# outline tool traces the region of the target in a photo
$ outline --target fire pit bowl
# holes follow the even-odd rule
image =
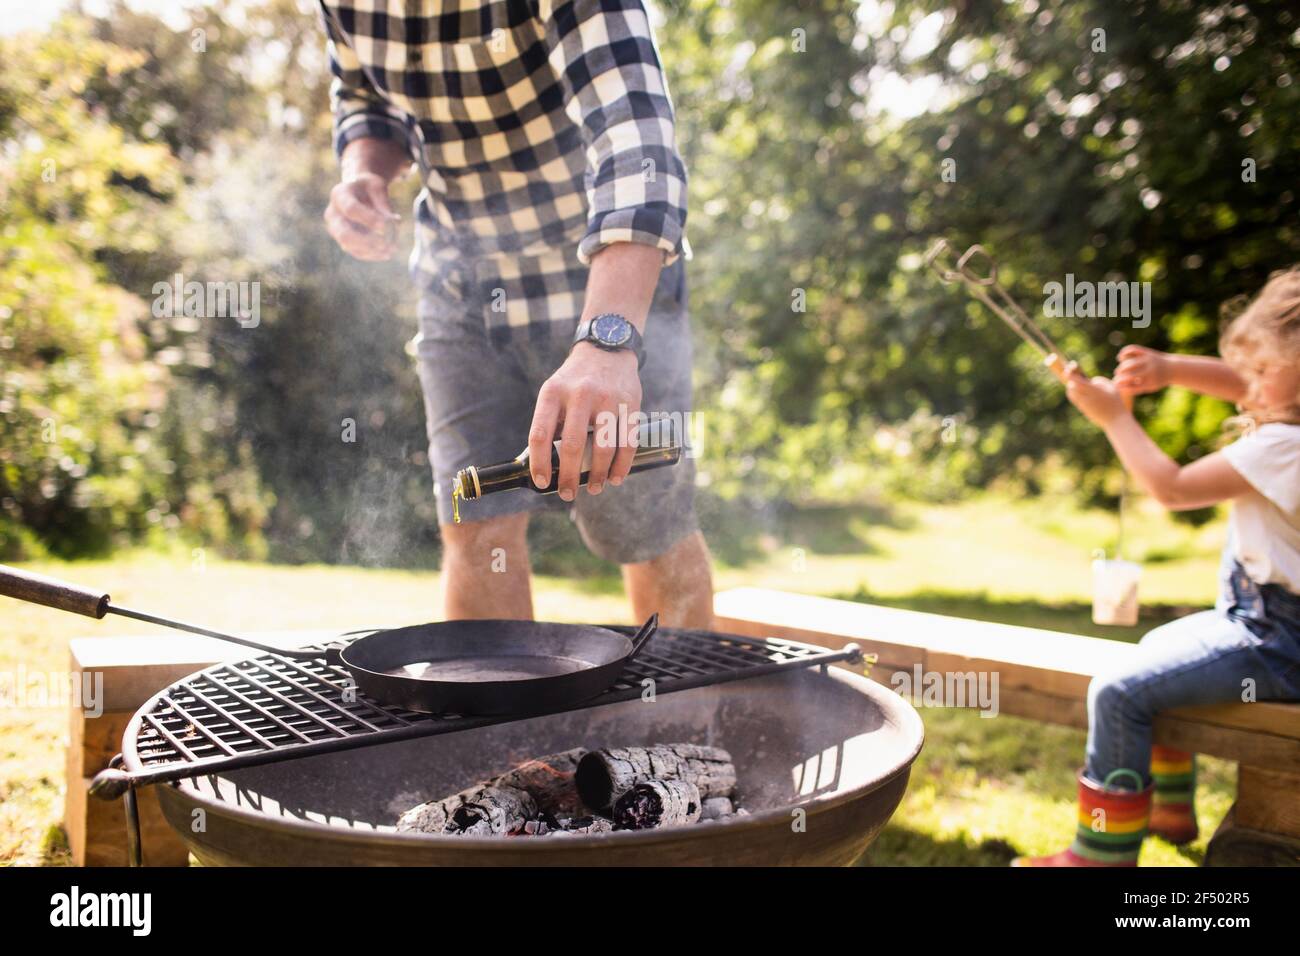
[[[198,860],[207,865],[846,865],[857,859],[889,819],[905,792],[911,765],[923,743],[923,725],[909,702],[845,668],[830,667],[786,672],[577,711],[249,768],[158,787],[163,812]],[[444,796],[534,756],[580,747],[644,745],[681,740],[729,749],[738,771],[737,800],[749,815],[681,827],[584,836],[532,837],[472,837],[397,833],[393,825],[400,813],[421,802]]]

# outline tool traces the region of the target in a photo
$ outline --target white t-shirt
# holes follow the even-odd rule
[[[1236,499],[1230,520],[1230,547],[1234,548],[1237,559],[1256,584],[1279,584],[1294,594],[1300,594],[1300,425],[1267,423],[1223,449],[1223,454],[1231,466],[1253,486],[1252,491]]]

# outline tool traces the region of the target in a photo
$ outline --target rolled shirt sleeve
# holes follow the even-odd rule
[[[640,0],[544,0],[541,8],[549,60],[563,86],[566,114],[581,129],[587,153],[586,189],[589,222],[576,254],[585,265],[603,247],[621,241],[660,247],[669,265],[681,254],[686,218],[686,170],[674,144],[674,114],[646,12]]]
[[[332,79],[329,92],[333,123],[333,143],[336,154],[340,156],[347,145],[354,140],[364,138],[390,139],[400,143],[409,153],[411,144],[407,115],[384,100],[372,85],[353,49],[340,33],[332,12],[321,4],[322,17],[327,36],[327,53]]]

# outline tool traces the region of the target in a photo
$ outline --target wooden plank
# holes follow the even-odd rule
[[[1085,699],[1090,677],[1103,668],[1119,665],[1136,650],[1132,644],[1042,630],[961,619],[752,587],[720,592],[714,599],[719,629],[751,636],[779,636],[837,648],[850,641],[880,655],[881,665],[908,670],[917,663],[930,672],[998,672],[1000,695],[1011,700],[1001,708],[1008,713],[1060,715],[1059,720],[1046,715],[1036,718],[1080,727],[1078,707],[1064,702]],[[1171,744],[1237,759],[1233,747],[1245,747],[1247,755],[1270,753],[1288,767],[1300,759],[1300,704],[1261,702],[1250,704],[1225,704],[1179,709],[1157,721],[1157,740],[1202,741],[1202,747]],[[1264,733],[1265,739],[1249,742],[1249,733]]]
[[[1217,704],[1175,709],[1171,713],[1187,719],[1210,725],[1241,730],[1257,730],[1293,740],[1300,740],[1300,704],[1274,701],[1262,701],[1248,704],[1240,703]]]
[[[92,777],[107,766],[110,760],[121,751],[122,738],[134,710],[106,712],[97,717],[87,715],[80,708],[70,708],[70,723],[68,743],[69,753],[79,755],[79,764],[74,768],[76,776]]]
[[[1243,826],[1236,818],[1237,809],[1234,804],[1207,845],[1204,866],[1300,866],[1300,840]]]
[[[1251,764],[1273,766],[1287,773],[1300,773],[1300,745],[1292,738],[1279,736],[1255,730],[1245,730],[1209,724],[1171,712],[1157,715],[1154,724],[1154,742],[1168,746]]]
[[[1006,662],[994,656],[971,656],[943,651],[930,650],[926,658],[926,670],[942,673],[958,673],[997,674],[1001,694],[1023,689],[1056,697],[1084,699],[1092,676],[1039,669],[1019,663]]]
[[[217,662],[245,658],[258,653],[240,645],[183,633],[169,634],[164,632],[158,635],[89,637],[69,641],[72,672],[89,673],[102,677],[102,696],[97,705],[104,711],[135,710],[156,693],[170,684]],[[281,632],[250,634],[251,638],[289,648],[337,636],[338,631]]]
[[[1027,687],[1016,687],[1011,689],[1001,688],[999,696],[999,713],[1086,730],[1087,726],[1086,700],[1076,697],[1065,697],[1037,691]]]
[[[1205,723],[1187,715],[1200,709],[1190,709],[1158,715],[1153,730],[1155,743],[1233,760],[1247,760],[1300,772],[1300,747],[1292,739],[1252,730],[1244,730]],[[1087,730],[1086,698],[1082,696],[1060,696],[1038,691],[1032,688],[999,685],[997,713]],[[881,671],[879,682],[896,690],[897,685],[890,683],[888,671]],[[876,679],[877,672],[868,675]]]
[[[1059,696],[1025,687],[1004,687],[999,683],[996,712],[998,716],[1009,715],[1083,729],[1087,727],[1086,701],[1081,697]],[[897,669],[877,665],[868,671],[866,676],[897,692],[902,687],[910,687],[916,684],[915,674],[913,668]],[[925,705],[922,700],[913,702],[924,711]],[[969,709],[977,709],[977,702],[968,705]],[[896,674],[901,676],[900,682],[893,679]]]
[[[209,639],[183,635],[176,637],[101,637],[79,638],[70,641],[70,666],[73,673],[92,674],[96,682],[103,680],[96,704],[104,711],[134,711],[154,694],[175,681],[221,660],[247,655],[237,653],[238,647]]]
[[[65,826],[76,864],[86,866],[119,866],[127,864],[125,820],[122,800],[107,802],[87,795],[91,778],[120,751],[122,736],[133,713],[155,694],[172,683],[219,661],[243,658],[255,652],[241,646],[202,637],[163,633],[157,635],[81,638],[70,641],[70,666],[72,673],[91,674],[100,682],[93,704],[103,713],[87,713],[79,706],[71,708],[66,763]],[[189,853],[164,819],[153,787],[138,792],[145,865],[186,866]],[[311,631],[249,635],[276,646],[291,647],[333,638],[337,631]]]
[[[1286,773],[1271,767],[1266,768],[1242,763],[1238,769],[1238,791],[1236,807],[1236,820],[1241,826],[1300,839],[1300,773]]]
[[[79,764],[70,752],[65,800],[64,824],[75,866],[124,866],[129,865],[123,800],[106,801],[89,795],[91,778],[77,775]],[[188,849],[163,816],[154,786],[138,791],[142,847],[142,862],[147,866],[188,866]]]
[[[1133,651],[1130,644],[1039,629],[957,618],[808,595],[753,588],[737,588],[715,595],[715,614],[723,631],[735,626],[757,629],[785,628],[808,634],[819,633],[827,636],[819,643],[854,641],[864,645],[869,642],[916,651],[945,653],[973,658],[992,656],[1001,662],[1066,674],[1090,677],[1101,668],[1120,663]]]
[[[743,601],[736,601],[730,612],[725,609],[734,603],[726,599],[740,592],[755,589],[739,589],[735,591],[722,592],[715,597],[715,628],[719,631],[758,638],[771,637],[801,641],[831,648],[838,649],[851,642],[857,644],[865,654],[877,654],[881,664],[909,670],[916,662],[924,664],[926,649],[921,644],[893,638],[883,638],[864,627],[856,627],[853,622],[836,622],[824,619],[801,620],[795,615],[769,613],[762,609],[743,609]]]
[[[1153,730],[1155,743],[1233,760],[1248,759],[1283,768],[1294,768],[1300,773],[1300,748],[1291,739],[1257,731],[1215,726],[1183,715],[1197,709],[1158,715]],[[999,685],[997,713],[1086,730],[1088,723],[1085,697],[1080,696],[1060,696],[1038,691],[1032,688]],[[886,673],[880,682],[894,689],[897,685],[891,684]]]

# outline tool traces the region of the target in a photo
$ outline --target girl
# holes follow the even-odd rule
[[[1152,720],[1158,712],[1182,706],[1254,699],[1300,699],[1300,266],[1274,276],[1222,334],[1219,349],[1225,360],[1166,354],[1130,345],[1123,350],[1114,380],[1088,378],[1071,368],[1067,387],[1070,401],[1106,434],[1124,466],[1155,499],[1172,511],[1201,508],[1229,500],[1233,502],[1217,607],[1159,627],[1144,637],[1124,670],[1094,677],[1088,695],[1089,728],[1085,766],[1080,774],[1077,835],[1069,848],[1052,856],[1015,859],[1017,866],[1133,866],[1147,830],[1178,844],[1198,835],[1192,800],[1195,776],[1193,754],[1152,745]],[[1159,449],[1126,408],[1123,395],[1149,392],[1174,384],[1239,403],[1247,425],[1245,435],[1222,450],[1181,468]]]

